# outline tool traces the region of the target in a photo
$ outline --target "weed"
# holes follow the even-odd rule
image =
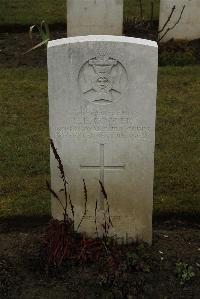
[[[195,276],[195,273],[193,267],[189,265],[186,263],[180,261],[176,263],[176,273],[179,281],[181,285],[183,285],[188,281]]]
[[[88,193],[86,183],[83,178],[84,196],[85,201],[83,215],[76,229],[74,225],[75,210],[68,189],[68,181],[66,178],[64,167],[60,157],[52,139],[50,139],[51,148],[58,165],[59,172],[63,183],[63,187],[58,193],[54,191],[47,181],[47,186],[53,197],[61,205],[63,212],[63,220],[59,221],[55,219],[51,220],[46,229],[43,241],[43,246],[46,258],[46,266],[47,274],[52,266],[57,268],[70,262],[77,263],[84,265],[88,263],[99,263],[99,267],[106,267],[112,270],[123,269],[131,272],[134,271],[150,272],[149,266],[143,261],[143,256],[145,248],[143,244],[131,244],[128,246],[120,246],[117,242],[117,237],[109,237],[109,229],[113,226],[110,214],[110,207],[107,193],[102,182],[99,181],[100,188],[104,202],[103,217],[103,222],[100,227],[104,228],[100,238],[97,226],[96,225],[97,238],[90,238],[84,234],[78,233],[79,228],[84,220],[87,213]],[[99,200],[96,201],[95,214],[97,216],[97,209]],[[60,192],[63,192],[64,196],[64,201],[60,197]],[[97,222],[95,216],[95,223]]]
[[[139,255],[137,252],[137,248],[136,247],[135,251],[128,251],[126,254],[126,260],[127,270],[130,272],[140,272],[149,273],[150,271],[150,266],[145,262],[144,257]]]
[[[32,51],[33,50],[37,49],[42,46],[47,46],[48,43],[50,39],[50,34],[49,25],[43,20],[40,25],[34,25],[30,26],[29,32],[29,36],[33,46],[27,51],[23,54],[26,54]],[[36,28],[38,32],[40,37],[42,40],[41,42],[35,45],[33,45],[33,38],[32,33],[34,28]]]
[[[109,229],[112,224],[110,213],[110,208],[107,194],[102,182],[100,180],[99,182],[101,190],[106,206],[104,213],[104,221],[102,225],[104,232],[102,238],[98,238],[98,230],[96,226],[97,234],[97,238],[93,239],[78,233],[79,228],[84,220],[87,213],[88,192],[85,180],[83,178],[84,194],[84,199],[85,201],[83,215],[76,229],[75,230],[74,223],[75,211],[68,188],[68,181],[67,181],[63,165],[60,157],[52,139],[50,139],[50,144],[55,158],[58,163],[58,167],[63,184],[63,188],[59,190],[59,193],[55,192],[50,185],[49,182],[46,181],[48,189],[51,193],[54,199],[58,201],[63,211],[63,221],[54,220],[56,219],[51,220],[46,230],[43,243],[46,256],[47,269],[52,266],[60,267],[65,260],[72,260],[76,262],[83,263],[94,261],[98,261],[102,254],[107,257],[107,263],[111,265],[111,259],[113,259],[112,264],[115,264],[113,257],[110,253],[108,246],[113,246],[112,240],[108,237]],[[60,196],[60,192],[64,192],[64,203]],[[97,216],[97,205],[96,203],[95,214]],[[72,220],[70,216],[70,215],[72,215]]]

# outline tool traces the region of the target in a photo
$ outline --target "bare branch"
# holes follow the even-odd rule
[[[50,139],[50,143],[54,156],[58,163],[58,168],[60,172],[64,187],[65,201],[65,206],[64,210],[65,214],[67,212],[68,200],[68,196],[67,187],[66,187],[68,183],[66,179],[65,173],[64,171],[64,167],[62,163],[61,159],[56,148],[55,147],[54,143],[52,139]]]
[[[96,199],[95,208],[95,225],[97,237],[99,237],[97,225],[97,213],[98,203],[98,199]]]
[[[142,0],[140,0],[140,16],[142,20],[143,18],[143,9]]]
[[[152,0],[150,6],[151,4],[151,10],[150,23],[152,25],[154,14],[154,4]]]
[[[160,33],[165,29],[167,25],[170,21],[174,12],[176,8],[175,4],[172,8],[170,15],[168,17],[167,21],[166,21],[161,29],[161,30],[158,31],[158,33]]]
[[[75,214],[74,211],[74,207],[71,200],[71,196],[69,192],[68,194],[69,200],[70,205],[73,218],[73,222],[74,222],[74,218]]]
[[[181,11],[180,15],[178,19],[174,24],[173,26],[167,28],[167,29],[163,35],[159,38],[157,42],[159,42],[165,37],[167,33],[175,28],[180,21],[181,19],[186,6],[184,5]]]
[[[85,201],[84,208],[84,212],[80,222],[77,228],[77,232],[84,219],[87,213],[87,200],[88,202],[87,189],[86,184],[84,179],[83,178],[84,190],[84,197]]]
[[[65,212],[65,208],[62,202],[59,197],[56,193],[51,187],[48,181],[46,181],[46,184],[48,189],[54,197],[55,198],[56,198],[62,207]]]
[[[106,200],[107,208],[107,212],[109,223],[112,227],[113,226],[110,215],[110,207],[107,194],[104,186],[102,182],[99,180],[99,183],[101,187],[101,191],[103,195],[105,200]]]

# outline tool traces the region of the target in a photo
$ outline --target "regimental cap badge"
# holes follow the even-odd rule
[[[99,56],[92,58],[83,65],[80,71],[79,76],[79,84],[82,91],[85,99],[93,103],[100,104],[107,104],[112,103],[120,99],[122,91],[126,88],[127,84],[127,73],[125,69],[120,62],[113,58],[109,57],[105,55],[99,55]]]

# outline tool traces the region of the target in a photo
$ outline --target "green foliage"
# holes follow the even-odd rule
[[[139,245],[138,243],[137,250],[137,251],[140,256],[144,254],[145,250],[145,248],[144,243],[140,243]]]
[[[137,248],[136,250],[131,252],[129,250],[126,254],[126,262],[127,270],[132,271],[141,271],[145,273],[149,273],[150,271],[150,266],[144,261],[144,257],[137,252]],[[143,245],[142,242],[141,244]]]
[[[145,255],[146,247],[144,243],[138,243],[134,251],[127,251],[126,256],[126,264],[128,269],[133,269],[144,272],[150,272],[150,268],[148,264],[146,264],[145,259]]]
[[[134,252],[128,252],[126,256],[126,260],[128,267],[132,268],[132,267],[136,266],[139,261],[140,257]]]
[[[180,261],[176,263],[176,273],[179,281],[181,285],[183,285],[188,281],[195,276],[195,273],[193,267],[189,265],[186,263]]]
[[[30,26],[29,33],[30,38],[32,43],[33,43],[32,33],[34,28],[36,28],[39,33],[40,36],[42,40],[43,41],[38,44],[37,44],[23,54],[26,54],[33,50],[34,50],[44,45],[47,46],[48,42],[50,39],[50,32],[48,24],[43,20],[40,25],[34,25]]]
[[[181,40],[177,41],[172,40],[166,43],[161,43],[159,46],[159,65],[164,66],[170,65],[177,66],[181,66],[199,64],[200,62],[200,55],[199,53],[200,49],[200,45],[198,41],[185,41]]]
[[[159,65],[162,66],[172,65],[173,66],[178,66],[193,65],[198,63],[198,61],[193,52],[191,51],[183,52],[177,52],[175,53],[171,52],[165,51],[159,54]]]

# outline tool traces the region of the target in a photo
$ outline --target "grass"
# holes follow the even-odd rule
[[[0,76],[0,105],[1,109],[0,126],[1,145],[0,182],[1,187],[0,216],[23,215],[29,216],[38,215],[45,215],[50,213],[50,197],[44,182],[49,176],[48,114],[47,89],[47,74],[45,69],[22,69],[2,69]],[[199,104],[200,84],[199,80],[200,74],[200,66],[179,68],[175,67],[160,68],[159,73],[157,112],[155,170],[154,207],[156,215],[170,214],[200,216],[200,206],[199,195],[200,191],[199,178],[200,125],[200,111]]]
[[[0,7],[0,25],[10,25],[14,24],[29,25],[39,23],[44,19],[50,24],[59,23],[66,23],[66,0],[34,0],[36,1],[28,0],[1,0]],[[125,0],[124,12],[125,16],[140,16],[139,0]],[[143,4],[144,14],[145,18],[149,18],[150,12],[150,0],[142,0]],[[158,18],[159,0],[152,0],[155,4],[155,17]]]
[[[125,0],[124,3],[124,16],[132,16],[141,18],[140,17],[140,1],[138,0]],[[154,6],[154,19],[158,19],[159,15],[159,8],[160,0],[142,0],[142,3],[143,15],[145,19],[150,19],[151,15],[151,2],[153,2]]]
[[[0,91],[1,111],[0,124],[1,150],[0,183],[1,187],[0,216],[23,215],[48,214],[50,210],[49,195],[45,186],[45,180],[48,176],[49,170],[48,127],[47,79],[46,72],[41,69],[18,69],[7,70],[5,69],[1,71],[0,80]]]
[[[199,106],[200,84],[199,80],[200,72],[200,67],[183,67],[182,68],[174,67],[161,68],[159,74],[157,117],[155,175],[155,187],[154,191],[155,209],[155,213],[170,214],[172,213],[185,215],[189,214],[195,216],[200,214],[200,204],[199,197],[200,191],[199,172],[200,158],[199,154],[200,150],[200,110]]]

